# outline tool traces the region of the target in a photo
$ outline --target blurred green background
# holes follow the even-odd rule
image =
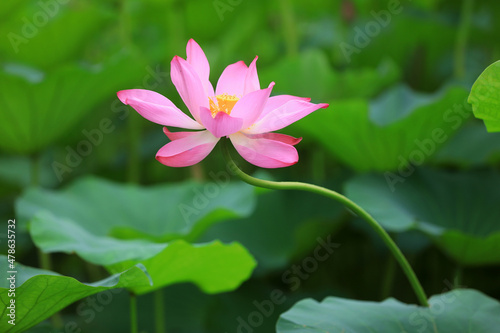
[[[45,0],[37,1],[3,1],[0,5],[0,185],[0,210],[2,231],[8,219],[24,214],[13,208],[30,184],[57,191],[89,175],[121,183],[148,185],[213,181],[211,174],[224,170],[225,164],[218,148],[197,166],[178,169],[166,167],[154,160],[155,152],[168,141],[159,125],[148,122],[117,100],[117,90],[143,87],[163,94],[187,111],[170,80],[170,62],[175,54],[185,58],[185,45],[193,37],[209,58],[213,85],[226,65],[243,59],[248,65],[255,56],[262,88],[275,80],[274,94],[292,94],[331,104],[327,110],[320,110],[281,131],[304,139],[298,146],[300,163],[285,169],[263,171],[244,163],[244,169],[269,179],[313,182],[346,193],[380,220],[406,253],[429,296],[459,285],[473,288],[500,299],[500,212],[497,204],[500,197],[500,134],[487,133],[482,122],[473,118],[466,98],[474,81],[490,63],[500,58],[500,2],[483,0],[344,1],[252,0],[143,0],[103,1]],[[237,332],[239,316],[246,319],[256,308],[254,302],[269,299],[272,289],[284,290],[285,298],[254,332],[273,332],[277,317],[302,298],[336,296],[377,301],[392,296],[409,303],[416,301],[407,281],[376,236],[360,221],[337,204],[306,193],[255,192],[253,212],[225,218],[192,237],[190,241],[240,241],[259,262],[251,278],[235,291],[208,296],[191,284],[179,284],[163,289],[167,332]],[[128,295],[123,291],[89,321],[77,311],[78,302],[62,311],[63,321],[76,321],[82,332],[127,332]],[[339,248],[294,288],[282,277],[313,253],[319,238],[330,238]],[[53,270],[81,281],[94,281],[107,276],[104,269],[84,262],[77,255],[53,254]],[[38,266],[35,246],[26,227],[17,237],[18,261],[31,266]],[[153,295],[138,297],[140,330],[153,332]],[[49,322],[44,322],[31,331],[51,331]]]

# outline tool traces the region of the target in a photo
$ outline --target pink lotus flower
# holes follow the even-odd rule
[[[194,119],[184,113],[165,97],[153,91],[138,89],[123,90],[116,93],[121,102],[132,107],[146,119],[162,125],[200,131],[170,132],[166,126],[163,131],[171,141],[158,151],[156,159],[163,164],[173,167],[181,167],[193,165],[203,160],[212,150],[221,137],[228,137],[240,155],[249,162],[259,167],[270,168],[286,167],[295,164],[298,160],[298,153],[294,146],[302,140],[286,135],[272,132],[283,128],[320,108],[326,108],[328,104],[310,104],[310,99],[286,95],[270,96],[274,81],[266,89],[261,89],[256,67],[257,56],[248,67],[241,61],[227,66],[219,78],[215,91],[209,80],[209,63],[203,51],[192,38],[187,45],[187,60],[175,56],[171,63],[171,79],[181,97]]]

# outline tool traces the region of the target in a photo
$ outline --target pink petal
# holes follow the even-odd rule
[[[190,39],[187,44],[186,51],[187,57],[186,61],[192,66],[197,73],[201,81],[207,96],[214,96],[214,90],[212,85],[209,80],[210,66],[205,54],[197,42],[192,39]]]
[[[201,80],[194,68],[185,60],[175,55],[171,63],[171,77],[172,81],[184,102],[195,119],[201,123],[199,117],[200,107],[208,107],[209,102],[207,93],[206,93]]]
[[[171,141],[159,150],[156,155],[156,159],[162,164],[173,167],[184,167],[193,165],[203,160],[213,149],[219,139],[214,137],[209,131],[200,131],[198,132],[191,132],[191,135]]]
[[[322,104],[315,104],[301,100],[292,100],[271,111],[261,118],[251,127],[245,130],[245,133],[254,134],[270,132],[278,130],[285,127],[318,109],[328,107],[328,104],[320,103]]]
[[[177,140],[182,138],[187,137],[197,132],[183,132],[185,131],[179,132],[170,132],[167,127],[164,127],[163,130],[164,134],[172,141]]]
[[[273,96],[269,98],[263,111],[258,120],[259,120],[272,111],[282,106],[288,102],[292,100],[300,100],[308,102],[312,99],[308,98],[300,97],[289,95],[276,95],[278,96]]]
[[[153,91],[141,89],[120,90],[117,94],[118,97],[124,104],[132,106],[139,114],[150,121],[163,125],[170,126],[192,129],[199,129],[203,128],[200,124],[195,121],[185,114],[179,109],[168,99],[162,95]]]
[[[297,138],[287,135],[279,133],[264,133],[260,134],[246,134],[246,136],[252,139],[267,139],[275,141],[277,141],[290,145],[295,145],[302,141],[302,138]],[[183,133],[190,133],[188,132],[180,132]]]
[[[263,111],[270,94],[274,85],[273,81],[268,88],[252,92],[244,96],[236,103],[231,112],[231,116],[243,119],[243,123],[242,128],[246,128],[253,124],[259,117]]]
[[[256,67],[256,62],[258,58],[258,56],[257,55],[249,66],[246,74],[243,95],[245,95],[251,92],[258,90],[260,90],[260,85]]]
[[[192,39],[190,39],[187,44],[186,51],[187,57],[186,61],[193,67],[198,74],[201,79],[209,79],[210,68],[209,63],[207,59],[205,54],[197,42]]]
[[[243,122],[243,120],[239,118],[233,117],[223,112],[218,112],[215,117],[216,118],[212,117],[211,111],[206,108],[202,108],[200,113],[202,123],[205,127],[208,130],[217,138],[230,135],[241,130]]]
[[[240,98],[244,95],[245,82],[248,68],[243,61],[239,61],[226,67],[222,73],[217,83],[215,94],[218,95],[225,93],[231,95],[235,95]]]
[[[241,133],[234,133],[230,138],[235,148],[242,157],[249,162],[257,166],[265,168],[276,168],[289,166],[298,162],[298,154],[296,149],[291,145],[278,141],[262,138],[253,139]]]

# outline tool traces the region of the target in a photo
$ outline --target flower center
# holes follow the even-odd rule
[[[213,118],[219,112],[223,112],[229,115],[231,112],[234,106],[239,99],[236,95],[228,95],[227,93],[223,93],[213,97],[209,97],[209,104],[211,113]]]

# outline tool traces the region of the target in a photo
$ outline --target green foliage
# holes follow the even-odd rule
[[[112,273],[121,272],[139,263],[143,265],[151,276],[152,286],[135,287],[129,288],[137,294],[143,294],[173,284],[183,282],[192,282],[208,293],[213,293],[231,290],[235,288],[249,277],[255,266],[255,260],[239,243],[223,244],[218,241],[201,244],[190,244],[183,240],[173,240],[168,243],[157,243],[142,239],[130,240],[97,235],[85,229],[81,224],[41,212],[32,221],[30,230],[34,243],[46,253],[59,252],[74,253],[91,263],[104,266]]]
[[[255,214],[236,222],[230,221],[216,225],[207,230],[202,239],[209,240],[217,237],[225,241],[235,240],[241,242],[256,258],[259,265],[255,274],[262,275],[284,268],[291,259],[300,258],[316,246],[317,239],[333,231],[340,226],[340,222],[336,219],[340,214],[341,209],[340,205],[332,204],[330,200],[316,196],[305,196],[301,193],[292,192],[292,193],[273,191],[259,195]]]
[[[141,72],[135,64],[136,59],[128,54],[120,53],[111,58],[102,66],[92,67],[79,64],[70,64],[62,65],[48,72],[41,71],[24,65],[11,63],[3,66],[0,70],[0,79],[4,85],[0,93],[0,130],[3,134],[3,138],[0,142],[0,149],[15,153],[32,153],[42,150],[65,134],[87,115],[91,112],[93,107],[107,98],[122,86],[128,84],[140,76]],[[123,72],[125,66],[129,71]]]
[[[30,233],[36,245],[46,252],[56,252],[75,253],[91,263],[105,266],[113,273],[120,272],[139,263],[143,264],[151,275],[153,282],[152,287],[132,289],[137,293],[145,293],[173,283],[193,282],[206,292],[214,293],[234,289],[243,281],[247,279],[255,266],[254,258],[238,243],[226,245],[217,241],[209,243],[193,245],[177,238],[192,239],[211,224],[230,218],[248,214],[252,211],[254,194],[252,188],[245,184],[234,184],[227,182],[220,185],[213,183],[202,184],[184,183],[177,185],[158,186],[148,189],[127,185],[119,185],[93,178],[82,179],[62,192],[55,192],[32,188],[18,202],[17,206],[22,218],[30,221]]]
[[[478,122],[471,122],[467,124],[439,150],[436,154],[432,156],[431,160],[436,163],[443,164],[455,165],[463,167],[478,167],[485,165],[492,164],[500,160],[500,133],[489,133],[484,130],[484,125]]]
[[[403,69],[404,77],[418,86],[433,90],[440,86],[445,79],[451,74],[453,67],[450,60],[456,36],[456,22],[452,23],[446,15],[452,14],[445,10],[438,12],[431,10],[423,11],[413,7],[404,2],[388,2],[384,5],[367,5],[366,13],[348,26],[344,41],[349,44],[360,49],[349,57],[349,64],[357,66],[364,65],[374,66],[383,59],[390,57]],[[391,4],[399,4],[396,14],[390,15],[388,19],[382,16],[380,20],[377,20],[377,14],[387,10]],[[378,26],[380,32],[372,37],[366,31],[374,25]],[[377,23],[383,20],[389,20],[388,24]],[[341,52],[341,48],[337,47],[335,52]],[[363,32],[366,37],[362,37]]]
[[[472,104],[474,115],[478,118],[484,120],[488,132],[500,132],[500,61],[497,61],[485,69],[473,85],[469,98],[469,103]]]
[[[290,310],[282,314],[277,324],[277,332],[281,333],[338,332],[355,332],[359,333],[372,332],[379,333],[420,332],[452,333],[462,331],[466,326],[468,331],[475,332],[494,332],[500,323],[500,319],[497,314],[500,310],[499,302],[477,291],[464,289],[459,289],[429,298],[430,308],[419,307],[402,303],[394,299],[388,299],[380,303],[372,302],[351,300],[331,297],[327,298],[320,303],[310,299],[303,300],[298,303]]]
[[[454,260],[464,265],[500,264],[500,227],[498,223],[500,217],[496,201],[490,198],[494,198],[500,186],[500,174],[490,172],[454,173],[430,170],[419,170],[412,174],[411,169],[405,169],[406,175],[386,172],[384,176],[366,175],[355,177],[346,184],[346,192],[349,197],[363,207],[371,214],[389,231],[398,232],[417,230],[427,235]]]
[[[245,184],[229,182],[224,163],[217,149],[195,168],[167,168],[156,161],[153,154],[168,141],[158,124],[149,123],[116,99],[117,90],[141,87],[162,93],[187,112],[168,75],[173,55],[186,56],[185,43],[192,37],[201,45],[211,64],[210,80],[214,85],[226,65],[242,60],[247,64],[256,56],[261,87],[276,82],[273,93],[310,97],[314,103],[330,102],[329,108],[315,112],[282,131],[304,139],[296,147],[301,160],[294,167],[269,170],[265,177],[315,183],[344,193],[372,213],[394,237],[414,268],[428,295],[440,293],[444,278],[499,299],[500,235],[498,210],[500,145],[500,132],[499,75],[498,44],[500,2],[424,0],[402,2],[392,11],[395,1],[357,0],[336,1],[142,0],[108,1],[21,0],[0,2],[0,133],[0,229],[16,215],[16,261],[36,266],[37,250],[52,254],[53,272],[18,265],[17,326],[0,323],[0,331],[60,332],[45,319],[60,310],[65,323],[76,321],[83,332],[128,332],[128,291],[120,295],[89,323],[70,303],[108,288],[120,288],[139,294],[139,331],[155,332],[153,314],[158,308],[153,295],[164,294],[167,332],[271,332],[278,316],[302,298],[327,299],[322,303],[303,300],[280,318],[278,332],[372,331],[376,332],[407,331],[428,331],[434,323],[438,332],[494,331],[499,324],[491,313],[498,312],[498,302],[474,290],[457,290],[432,297],[430,310],[385,299],[391,296],[408,303],[416,301],[397,265],[393,266],[378,238],[338,204],[321,197],[298,192],[256,191]],[[104,120],[112,129],[61,179],[53,162],[68,163],[68,153],[88,138],[88,129],[100,129]],[[327,260],[310,269],[319,238],[340,245]],[[262,309],[275,289],[283,292],[283,303]],[[6,272],[0,272],[0,300],[5,303]],[[115,275],[99,282],[87,284],[77,282],[102,280],[107,271]],[[346,55],[344,45],[349,44],[354,51]],[[246,163],[241,168],[251,173],[254,169]],[[372,300],[364,302],[331,297]],[[125,184],[134,180],[142,185]]]
[[[379,171],[394,170],[411,162],[421,164],[437,150],[464,122],[470,115],[470,111],[465,103],[466,91],[459,87],[451,87],[429,96],[415,93],[405,87],[397,86],[382,95],[371,104],[364,100],[360,99],[333,101],[328,109],[317,112],[298,122],[294,126],[312,136],[325,148],[335,156],[355,170],[362,171],[374,170]],[[423,155],[423,159],[415,156],[416,153]]]
[[[144,267],[139,264],[119,273],[97,282],[91,283],[82,283],[72,277],[62,276],[56,273],[26,266],[16,263],[15,284],[15,298],[8,295],[12,292],[8,278],[12,276],[5,270],[0,271],[0,301],[6,307],[0,311],[3,319],[0,323],[0,331],[7,333],[22,332],[76,301],[94,294],[111,289],[137,287],[150,285],[151,280]],[[15,326],[8,323],[6,314],[11,312],[7,307],[11,305],[11,299],[15,299]],[[7,257],[2,255],[0,258],[2,262],[7,262]]]
[[[352,69],[341,72],[332,70],[327,58],[322,52],[313,49],[293,57],[284,58],[272,67],[259,72],[262,87],[272,81],[276,82],[275,91],[279,94],[287,94],[310,97],[318,101],[334,98],[368,98],[373,96],[383,89],[397,81],[399,77],[399,72],[394,62],[387,60],[381,63],[375,68]]]
[[[2,54],[2,61],[13,62],[20,62],[43,69],[56,67],[60,64],[80,57],[84,45],[90,42],[93,38],[113,17],[101,3],[90,1],[80,1],[76,3],[67,3],[63,1],[34,2],[25,0],[19,1],[20,5],[16,8],[11,8],[9,14],[0,23],[1,30],[7,32],[4,36],[6,42],[0,44],[0,54]]]
[[[94,236],[104,236],[113,235],[119,238],[141,238],[162,241],[180,238],[193,240],[209,226],[215,223],[232,218],[249,215],[255,207],[255,195],[252,187],[246,184],[229,182],[229,175],[221,172],[220,182],[209,182],[205,183],[185,182],[177,184],[158,185],[145,188],[134,185],[120,184],[93,177],[82,178],[61,191],[54,191],[31,187],[17,202],[16,207],[21,224],[32,219],[39,211],[48,211],[59,218],[65,218],[90,231]]]
[[[142,294],[174,284],[184,282],[190,282],[196,285],[203,291],[210,294],[230,291],[235,289],[242,283],[249,278],[257,263],[248,251],[240,243],[223,244],[218,241],[204,244],[190,244],[181,240],[159,245],[163,246],[162,251],[153,256],[143,260],[130,260],[107,266],[112,273],[122,271],[138,263],[143,264],[150,274],[153,282],[152,286],[140,286],[131,288],[135,293]],[[106,255],[104,250],[102,255]]]
[[[207,293],[214,293],[233,290],[249,277],[256,264],[252,256],[239,243],[223,244],[218,241],[201,244],[191,244],[178,237],[192,238],[212,224],[227,218],[250,214],[254,205],[254,191],[249,185],[229,183],[226,175],[222,183],[199,184],[187,183],[176,185],[158,186],[149,189],[128,185],[120,185],[93,178],[82,179],[64,191],[58,192],[32,188],[17,202],[22,220],[29,221],[31,237],[36,245],[46,253],[58,252],[75,253],[88,262],[106,267],[111,273],[120,274],[136,266],[144,268],[151,280],[151,285],[130,284],[122,286],[137,294],[144,294],[176,283],[191,282]],[[66,300],[52,312],[43,312],[36,317],[41,321],[68,304],[89,294],[75,292],[73,299],[63,295]],[[28,320],[27,314],[18,311],[18,321]],[[171,242],[153,242],[167,239]]]

